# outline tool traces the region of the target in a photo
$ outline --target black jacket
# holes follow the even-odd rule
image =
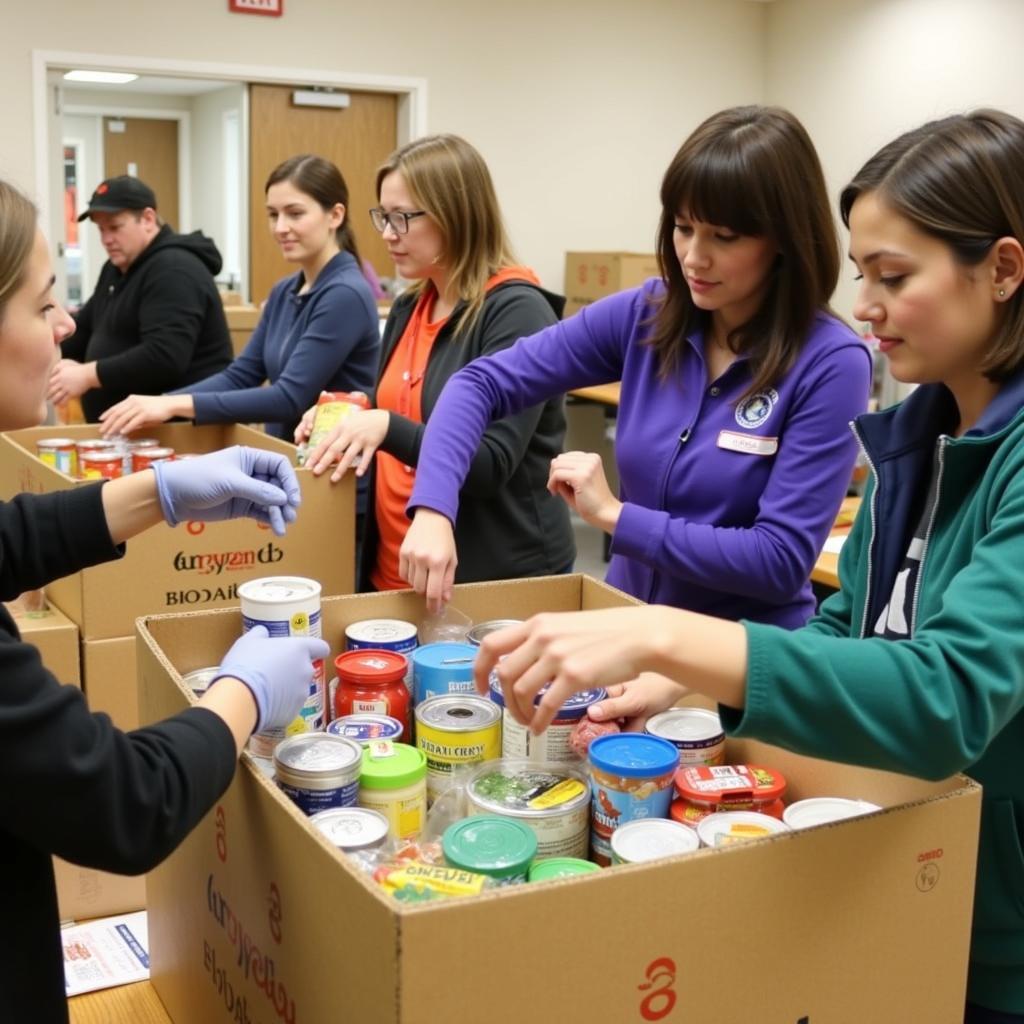
[[[22,642],[10,614],[0,605],[0,930],[0,1021],[38,1024],[67,1021],[63,963],[51,852],[77,864],[127,874],[146,872],[169,854],[205,814],[232,780],[235,764],[234,740],[220,717],[195,707],[157,725],[126,733],[114,728],[106,714],[90,714],[79,688],[61,684],[43,667],[36,647]],[[102,509],[99,484],[42,496],[23,495],[0,505],[0,599],[5,600],[84,567],[117,557]]]
[[[575,544],[566,503],[546,490],[551,459],[562,451],[565,431],[564,398],[560,396],[513,416],[492,423],[483,436],[461,493],[455,535],[458,554],[457,583],[546,575],[570,570],[575,557]],[[481,313],[472,329],[453,338],[453,327],[464,304],[459,304],[437,336],[424,374],[421,402],[424,424],[428,419],[448,378],[474,359],[508,347],[518,340],[558,321],[565,299],[525,281],[508,281],[487,293]],[[388,432],[380,448],[410,466],[417,465],[425,426],[391,411]],[[408,294],[396,300],[384,330],[379,380],[411,317],[417,296]],[[375,565],[378,536],[371,497],[368,506],[361,567],[360,589],[371,589],[369,577]]]
[[[159,394],[195,383],[224,369],[232,360],[233,353],[223,305],[212,276],[221,269],[221,257],[212,241],[197,231],[187,235],[176,234],[166,224],[124,273],[108,261],[102,268],[95,291],[76,316],[77,332],[62,344],[62,356],[82,362],[96,361],[100,387],[83,393],[81,400],[86,420],[95,422],[102,411],[133,393]]]

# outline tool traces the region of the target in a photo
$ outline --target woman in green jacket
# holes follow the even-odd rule
[[[853,315],[870,323],[896,379],[921,385],[899,406],[858,419],[853,428],[872,471],[865,501],[840,558],[840,590],[805,628],[790,632],[766,625],[728,622],[661,606],[538,617],[487,638],[476,665],[478,689],[496,664],[510,712],[539,733],[571,691],[610,685],[614,696],[592,711],[595,718],[625,717],[641,720],[673,703],[689,688],[718,700],[725,729],[814,756],[936,779],[964,770],[985,788],[965,1024],[1024,1021],[1024,426],[1024,122],[1000,111],[982,110],[926,124],[880,149],[842,193],[841,207],[861,285]],[[548,681],[554,681],[535,710],[532,699]]]

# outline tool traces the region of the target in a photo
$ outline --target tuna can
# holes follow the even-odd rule
[[[208,689],[211,682],[220,672],[220,666],[212,666],[195,670],[185,674],[182,678],[183,683],[197,696],[201,696]]]
[[[881,810],[880,806],[866,801],[833,797],[818,797],[797,801],[786,807],[782,815],[782,820],[792,829],[808,828],[823,824],[831,823]]]
[[[489,699],[475,695],[454,694],[434,697],[415,707],[416,744],[425,754],[427,762],[427,796],[429,805],[448,787],[455,769],[495,759],[500,756],[501,738],[500,709]]]
[[[573,694],[558,711],[545,732],[538,736],[533,735],[528,728],[517,722],[505,707],[503,693],[496,674],[492,672],[490,680],[490,695],[492,700],[502,708],[502,756],[506,758],[521,758],[537,763],[580,763],[581,759],[570,743],[576,725],[586,715],[588,707],[608,697],[604,688],[597,688]],[[546,687],[538,693],[535,704],[539,702]]]
[[[405,655],[409,660],[409,666],[404,679],[411,698],[413,694],[412,652],[418,647],[417,627],[412,623],[395,619],[371,619],[353,623],[345,629],[346,650],[368,648],[389,650]]]
[[[74,440],[69,438],[43,438],[36,441],[37,455],[40,461],[69,476],[75,477],[77,473],[77,452]]]
[[[363,747],[358,800],[359,806],[376,810],[387,818],[391,837],[400,840],[415,840],[423,829],[426,817],[426,757],[422,750],[403,743],[393,743],[389,741],[375,741]]]
[[[527,877],[528,882],[539,882],[559,878],[572,877],[601,871],[597,864],[580,858],[566,857],[555,857],[536,861],[532,864]]]
[[[123,459],[121,453],[113,449],[79,452],[78,459],[79,474],[81,479],[117,479],[124,475],[123,468]]]
[[[696,765],[721,765],[725,754],[725,734],[719,717],[715,712],[699,708],[675,707],[658,714],[647,720],[645,732],[672,742],[677,747],[681,766]]]
[[[671,813],[674,819],[693,827],[705,818],[718,811],[753,811],[781,819],[784,811],[782,798],[787,783],[780,773],[763,767],[751,765],[728,765],[714,766],[692,765],[678,769],[675,776],[675,790],[679,799],[673,805]]]
[[[343,807],[317,812],[310,817],[310,823],[341,851],[347,853],[359,851],[378,849],[383,846],[388,836],[388,820],[377,811],[360,807]]]
[[[357,800],[363,748],[354,741],[321,733],[304,733],[289,737],[278,743],[273,753],[274,774],[278,786],[308,815],[333,808],[354,806]]]
[[[523,620],[515,619],[498,619],[482,622],[472,627],[466,634],[466,642],[474,646],[479,646],[484,638],[488,635],[510,626],[522,624]]]
[[[400,741],[403,733],[403,723],[398,719],[388,715],[372,713],[356,713],[334,719],[326,726],[326,732],[352,739],[364,746],[374,741],[385,740],[396,742]]]
[[[496,762],[483,764],[473,773],[467,784],[467,801],[469,814],[488,814],[515,819],[531,826],[538,839],[538,858],[563,857],[586,858],[591,786],[582,772],[567,765],[535,765],[527,762],[502,759]]]
[[[320,584],[313,580],[300,577],[277,576],[246,581],[238,586],[244,632],[258,625],[264,626],[272,637],[302,636],[321,637]],[[324,728],[326,703],[324,665],[320,658],[314,661],[314,675],[311,681],[308,696],[298,716],[288,726],[253,734],[247,748],[257,756],[270,757],[283,736],[320,731]]]
[[[712,814],[698,823],[696,831],[702,846],[709,847],[723,847],[790,831],[790,827],[777,818],[751,811],[726,811]]]
[[[442,834],[442,848],[446,862],[449,866],[489,876],[502,884],[525,882],[530,865],[538,853],[538,841],[534,832],[522,822],[493,815],[478,815],[452,823]]]
[[[595,862],[606,866],[611,860],[611,838],[614,830],[630,821],[643,818],[667,818],[672,795],[672,782],[678,767],[678,751],[669,741],[639,733],[621,733],[599,737],[590,744],[589,757],[593,790],[591,837],[591,855]]]
[[[175,449],[168,447],[149,447],[136,450],[130,448],[131,472],[139,472],[149,468],[156,462],[175,460]]]
[[[624,864],[641,863],[696,851],[701,844],[695,830],[674,821],[660,818],[636,819],[623,825],[613,832],[610,841],[613,864]]]
[[[418,647],[412,655],[414,700],[417,704],[432,697],[454,693],[474,693],[473,670],[477,649],[469,644],[454,642],[437,642]]]

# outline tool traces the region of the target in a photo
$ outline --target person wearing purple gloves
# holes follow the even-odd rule
[[[35,646],[22,642],[10,613],[0,605],[0,887],[0,927],[12,937],[0,959],[0,994],[5,1019],[45,1024],[68,1021],[52,854],[85,866],[129,874],[148,871],[174,850],[230,783],[239,754],[252,731],[287,724],[303,704],[313,672],[313,660],[327,656],[329,645],[315,638],[269,638],[264,628],[251,629],[226,653],[218,675],[197,705],[160,723],[126,733],[115,728],[105,714],[90,714],[80,689],[59,683],[44,667]],[[292,468],[281,455],[238,447],[178,463],[160,463],[155,469],[47,495],[20,495],[0,504],[0,599],[9,599],[82,568],[122,556],[126,539],[158,523],[252,517],[281,534],[296,515],[300,491]],[[0,181],[0,431],[39,425],[45,417],[48,380],[62,341],[73,333],[74,323],[53,297],[54,274],[33,205],[15,189]]]
[[[400,553],[400,572],[437,610],[450,596],[457,556],[452,531],[466,469],[487,424],[567,390],[622,380],[615,453],[621,484],[618,497],[610,491],[598,454],[567,451],[553,459],[548,483],[584,520],[611,535],[610,583],[639,598],[733,620],[743,618],[795,629],[815,610],[809,575],[850,481],[856,449],[848,423],[866,408],[871,378],[871,357],[860,339],[827,306],[839,274],[839,245],[820,162],[803,126],[780,108],[742,107],[722,111],[701,124],[683,144],[663,177],[658,249],[662,278],[595,302],[573,317],[464,368],[449,381],[424,432],[416,483],[406,510],[414,517]]]

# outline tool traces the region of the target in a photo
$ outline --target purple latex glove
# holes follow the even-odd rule
[[[159,498],[165,519],[172,527],[185,520],[214,521],[246,517],[269,524],[276,535],[284,535],[286,524],[294,521],[301,496],[298,480],[288,459],[280,454],[248,447],[236,446],[193,459],[156,462],[154,466]]]
[[[327,658],[330,646],[323,640],[313,637],[269,637],[266,627],[255,626],[237,640],[226,654],[211,685],[224,676],[241,680],[254,696],[258,711],[256,731],[284,727],[296,717],[309,694],[315,670],[312,660]]]

